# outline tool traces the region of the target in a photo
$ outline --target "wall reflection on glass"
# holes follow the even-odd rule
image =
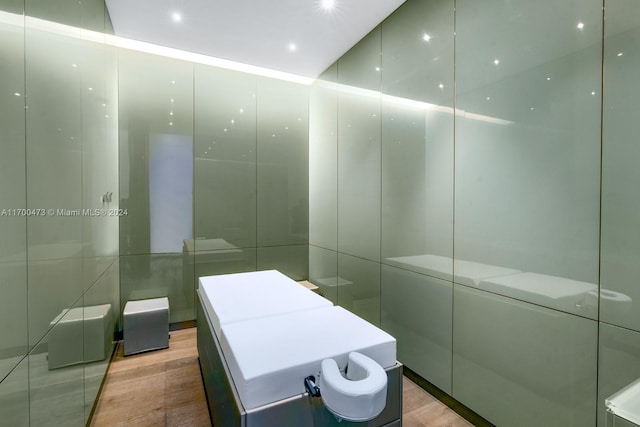
[[[120,243],[122,284],[121,301],[168,296],[172,323],[195,318],[194,304],[193,263],[183,258],[193,258],[193,253],[184,253],[184,241],[193,241],[193,160],[194,156],[193,137],[193,64],[172,59],[120,49],[119,64],[120,189],[120,209],[126,209],[127,214],[120,217]]]
[[[194,181],[195,199],[194,224],[195,234],[194,249],[198,251],[235,250],[256,246],[256,81],[254,76],[199,65],[195,65],[195,158]]]
[[[636,190],[640,175],[637,165],[640,158],[640,149],[637,143],[637,137],[640,127],[637,118],[640,111],[637,101],[640,91],[636,76],[640,70],[640,3],[626,0],[607,3],[606,14],[604,62],[603,141],[601,289],[600,317],[602,321],[640,332],[640,311],[637,304],[640,299],[640,287],[638,281],[640,266],[637,260],[640,253],[640,219],[638,215],[640,208],[640,197]]]
[[[460,282],[457,271],[464,268],[459,262],[473,262],[486,266],[513,269],[532,274],[482,283],[487,277],[484,271],[472,271],[468,279],[494,292],[592,318],[597,316],[600,135],[600,107],[602,7],[599,1],[562,3],[562,8],[551,2],[492,2],[480,4],[463,0],[456,5],[456,109],[456,151],[455,280]],[[537,24],[553,5],[554,21],[542,31]]]

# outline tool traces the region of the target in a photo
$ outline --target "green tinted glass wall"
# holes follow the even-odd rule
[[[52,8],[48,1],[0,1],[2,19],[2,76],[3,98],[0,102],[3,120],[2,158],[3,188],[1,195],[3,208],[15,209],[26,208],[27,212],[0,218],[3,241],[0,251],[0,285],[3,322],[10,326],[0,340],[0,419],[9,425],[85,425],[90,414],[112,350],[116,314],[119,310],[118,216],[84,214],[87,210],[118,208],[117,81],[116,50],[95,39],[91,42],[82,38],[82,28],[102,32],[106,25],[105,6],[102,1],[60,1]],[[50,31],[58,22],[71,26],[64,35]],[[38,29],[30,24],[32,16],[41,19]],[[96,333],[82,334],[83,329],[88,331],[100,323]],[[106,194],[114,194],[110,201],[102,197]]]

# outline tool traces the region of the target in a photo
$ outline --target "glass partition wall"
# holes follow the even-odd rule
[[[171,323],[194,320],[198,277],[220,274],[270,269],[277,269],[297,281],[308,277],[308,86],[131,50],[119,49],[120,206],[126,212],[120,218],[121,305],[131,300],[169,296]]]
[[[640,4],[634,1],[577,0],[566,2],[409,0],[325,72],[312,87],[310,101],[310,277],[326,297],[381,326],[398,338],[398,358],[409,368],[495,425],[605,426],[605,399],[640,377],[640,322],[633,302],[639,291],[634,275],[638,273],[637,198],[637,92]]]
[[[3,328],[0,338],[0,417],[2,425],[84,425],[90,415],[111,355],[119,308],[118,218],[102,214],[102,209],[118,209],[117,80],[116,49],[99,42],[111,26],[102,1],[62,1],[54,3],[38,0],[2,0],[0,4],[1,87],[0,102],[0,204],[0,312]],[[85,30],[92,32],[91,42],[86,36]]]

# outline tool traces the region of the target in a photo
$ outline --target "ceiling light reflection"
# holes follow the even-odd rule
[[[324,9],[326,11],[331,11],[335,6],[335,0],[321,0],[320,4],[323,10]]]
[[[582,22],[580,22],[577,24],[577,28],[581,30],[584,28],[585,24]]]
[[[179,23],[182,22],[182,15],[178,12],[176,11],[171,14],[171,19],[172,17],[173,22]]]
[[[432,37],[428,34],[426,32],[423,36],[423,40],[427,42],[429,42],[431,38]]]

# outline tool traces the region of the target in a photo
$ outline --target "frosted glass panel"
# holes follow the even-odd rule
[[[193,254],[192,258],[184,261],[186,263],[193,262],[193,269],[191,274],[195,275],[195,285],[197,288],[199,277],[253,271],[257,269],[257,252],[255,248],[238,248],[234,249],[205,251],[198,251]],[[183,271],[188,274],[190,269],[186,267]]]
[[[120,254],[136,254],[180,252],[184,239],[192,239],[193,127],[193,65],[186,62],[129,51],[121,50],[119,58],[119,124],[120,208],[127,210],[127,215],[120,218]]]
[[[4,424],[8,426],[25,427],[29,426],[29,371],[28,358],[24,358],[21,362],[9,375],[0,382],[0,418]]]
[[[0,182],[12,185],[3,185],[0,194],[0,214],[3,210],[22,209],[26,207],[25,158],[25,96],[24,55],[24,27],[5,24],[0,24],[0,55],[4,60],[0,62],[0,94],[0,128],[3,132],[0,136]],[[7,261],[26,261],[26,216],[12,216],[13,211],[5,211],[0,218],[0,235],[4,237],[0,242],[0,262]],[[16,11],[3,1],[0,5],[0,10],[7,10],[22,14],[22,7]]]
[[[258,246],[268,246],[308,244],[309,156],[309,136],[308,123],[309,93],[307,87],[287,82],[258,78],[257,125],[258,162],[257,173],[257,215],[258,221],[257,240]]]
[[[392,265],[448,280],[452,280],[453,266],[453,121],[452,116],[439,112],[432,112],[383,103],[382,202],[382,262]]]
[[[640,333],[626,329],[600,323],[598,386],[598,427],[608,427],[606,423],[605,400],[628,385],[640,378]]]
[[[452,351],[452,305],[453,291],[451,283],[400,269],[383,265],[381,280],[381,327],[397,339],[398,360],[428,381],[447,393],[451,393]]]
[[[497,425],[539,426],[546,425],[585,427],[596,425],[597,325],[595,321],[522,302],[455,284],[454,290],[453,343],[453,397]]]
[[[338,103],[338,251],[374,261],[380,260],[380,137],[380,96],[371,98],[364,95],[345,93],[341,90]]]
[[[0,73],[0,130],[0,186],[0,283],[0,324],[12,326],[5,327],[0,335],[0,381],[2,381],[20,361],[28,349],[27,332],[26,216],[20,214],[20,210],[26,208],[25,135],[24,26],[0,24]],[[0,419],[4,419],[4,413],[18,425],[24,413],[24,405],[14,400],[21,396],[19,392],[26,370],[18,368],[11,377],[0,385]],[[0,10],[22,15],[23,3],[0,1]],[[14,411],[10,406],[11,401],[17,405]],[[10,389],[10,384],[16,385],[16,392]]]
[[[195,250],[209,250],[208,246],[214,241],[240,247],[256,247],[256,82],[254,76],[197,65],[195,69],[195,164],[194,175],[195,197]]]
[[[61,255],[60,259],[37,261],[29,261],[28,266],[28,295],[29,337],[30,345],[36,344],[44,335],[50,327],[53,320],[63,309],[67,309],[79,299],[82,294],[82,275],[83,261],[80,255],[74,256],[70,255],[65,257]],[[66,247],[60,246],[60,253],[64,254]]]
[[[295,246],[285,246],[263,247],[257,249],[257,270],[268,270],[275,269],[286,275],[292,279],[297,281],[306,280],[308,277],[309,245],[297,245]]]
[[[375,27],[366,37],[361,40],[350,50],[342,57],[338,61],[338,82],[343,85],[376,91],[380,91],[381,67],[381,34],[380,27]]]
[[[17,364],[28,350],[27,321],[27,275],[26,262],[18,263],[0,263],[0,324],[6,325],[0,337],[0,380],[6,376]]]
[[[380,325],[380,264],[359,258],[342,254],[338,254],[338,304],[366,320],[375,325]]]
[[[151,255],[120,256],[121,289],[120,298],[122,308],[130,300],[135,300],[164,297],[168,297],[170,308],[170,322],[172,323],[195,319],[195,286],[192,280],[193,276],[192,254],[149,254]]]
[[[334,303],[337,303],[338,295],[338,284],[341,280],[337,275],[337,262],[338,256],[337,252],[321,248],[311,245],[309,248],[309,281],[318,286],[320,294]]]
[[[81,303],[65,313],[61,313],[51,331],[32,351],[28,356],[29,364],[29,391],[30,425],[55,426],[81,426],[85,425],[84,410],[84,369],[82,363],[84,351],[84,342],[82,321],[82,305]],[[78,309],[80,314],[76,315]],[[72,320],[77,317],[77,321]]]
[[[382,25],[382,92],[397,97],[424,102],[435,105],[453,107],[453,59],[454,2],[450,0],[422,0],[420,1],[408,1],[395,11]]]
[[[455,174],[455,280],[462,283],[457,272],[462,271],[465,282],[501,294],[595,319],[597,315],[599,201],[602,3],[596,0],[562,2],[495,1],[481,2],[462,0],[456,3],[456,108],[461,110],[456,119]],[[498,268],[506,268],[532,274],[496,280]],[[553,10],[553,20],[548,20],[549,10]],[[468,262],[477,263],[470,272]]]
[[[337,87],[329,81],[337,79],[337,68],[334,64],[310,89],[309,112],[309,238],[310,244],[333,250],[337,250],[337,123]]]
[[[432,110],[435,105],[446,107],[453,104],[453,2],[423,1],[406,3],[382,24],[382,91],[394,97],[382,96],[382,261],[398,267],[441,278],[451,280],[453,269],[453,115],[445,109],[440,111]]]
[[[25,38],[26,54],[29,59],[26,63],[26,84],[29,89],[26,132],[27,142],[27,206],[34,209],[61,210],[61,215],[32,216],[28,218],[29,260],[44,260],[83,257],[83,218],[74,213],[82,207],[82,84],[82,69],[85,46],[80,40],[39,31],[34,29],[27,29]],[[46,116],[46,120],[36,119]]]
[[[602,321],[640,331],[640,311],[636,308],[640,297],[638,281],[640,265],[637,261],[640,254],[640,221],[638,214],[640,207],[640,196],[636,190],[640,175],[637,164],[640,154],[637,139],[640,125],[636,119],[640,110],[637,102],[640,92],[637,76],[640,71],[640,4],[636,1],[626,1],[607,2],[606,16],[604,65],[603,156],[602,233],[601,282],[601,298],[600,315]]]

